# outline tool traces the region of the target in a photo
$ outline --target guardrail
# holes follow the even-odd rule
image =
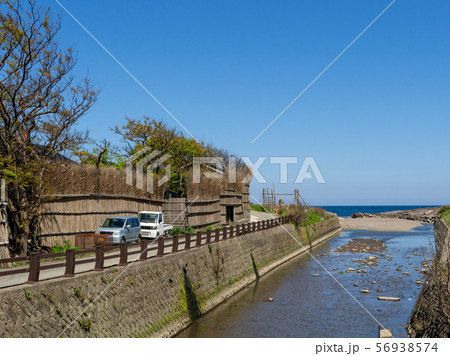
[[[268,220],[264,220],[256,222],[224,227],[203,232],[199,231],[194,234],[177,235],[164,238],[159,238],[152,240],[143,239],[139,242],[133,243],[124,243],[114,246],[105,246],[101,245],[91,249],[77,250],[69,249],[61,253],[52,253],[48,254],[32,253],[27,257],[20,257],[4,259],[0,259],[0,265],[8,263],[29,261],[29,266],[22,268],[6,269],[0,270],[0,277],[4,276],[28,273],[28,279],[25,284],[35,284],[39,283],[40,272],[43,270],[65,267],[65,273],[59,277],[74,277],[76,270],[76,266],[88,263],[96,263],[92,271],[101,271],[105,268],[104,265],[105,260],[119,258],[118,266],[126,266],[128,263],[128,256],[139,254],[139,261],[144,261],[150,258],[158,258],[167,254],[171,254],[200,247],[204,245],[211,244],[255,232],[270,229],[283,224],[290,223],[291,217],[287,216]],[[61,257],[65,257],[65,261],[45,265],[41,265],[41,261]],[[76,255],[95,253],[95,257],[76,260]],[[149,251],[156,251],[156,255],[148,256]],[[128,249],[140,246],[138,250],[132,251]],[[109,253],[109,252],[118,250],[118,253]]]

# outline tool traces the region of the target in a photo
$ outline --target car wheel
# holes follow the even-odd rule
[[[164,237],[167,238],[169,237],[169,235],[168,231],[165,231],[164,233]]]
[[[125,243],[126,243],[126,238],[123,236],[121,240],[121,244],[122,242]]]
[[[140,233],[137,238],[137,240],[139,243],[142,239],[142,237]]]

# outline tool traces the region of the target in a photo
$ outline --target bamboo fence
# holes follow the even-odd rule
[[[42,244],[50,246],[59,245],[65,240],[69,240],[73,245],[75,242],[75,235],[81,233],[91,233],[95,231],[105,218],[112,216],[120,216],[137,215],[139,211],[149,210],[156,211],[162,211],[163,200],[155,200],[136,197],[103,195],[101,194],[82,194],[78,195],[60,195],[51,197],[44,207],[40,227],[40,235]]]

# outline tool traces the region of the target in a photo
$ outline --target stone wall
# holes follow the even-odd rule
[[[196,319],[270,270],[305,251],[301,244],[307,247],[319,243],[341,232],[339,221],[335,217],[298,232],[291,224],[242,236],[178,253],[131,264],[125,267],[110,268],[101,272],[89,272],[70,278],[61,278],[39,284],[11,288],[0,291],[0,337],[58,337],[62,332],[64,337],[142,337],[174,335]]]
[[[437,220],[434,227],[435,234],[436,254],[429,270],[427,279],[423,286],[420,294],[409,319],[407,327],[409,337],[450,337],[450,296],[449,271],[450,263],[449,259],[450,243],[450,228],[441,220]]]
[[[444,263],[449,261],[450,255],[450,229],[443,220],[437,220],[434,226],[435,236],[436,253],[437,257],[440,261]]]

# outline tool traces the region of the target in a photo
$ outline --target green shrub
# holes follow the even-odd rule
[[[333,216],[329,214],[324,210],[319,208],[309,207],[305,207],[299,206],[301,207],[291,207],[287,213],[292,216],[294,224],[298,226],[304,227],[326,220],[332,218]]]
[[[81,249],[73,246],[72,245],[70,240],[64,240],[64,245],[56,245],[51,247],[52,254],[53,253],[60,253],[64,252],[68,249],[72,249],[79,250]]]
[[[191,234],[196,232],[196,231],[193,227],[189,226],[187,227],[174,227],[171,233],[173,235],[182,235],[190,233]]]
[[[309,210],[308,210],[306,214],[306,219],[299,225],[302,226],[308,226],[322,221],[325,220],[325,217],[324,217],[315,211]]]

